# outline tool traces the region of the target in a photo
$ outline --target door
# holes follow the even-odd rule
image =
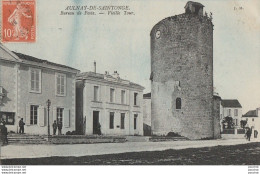
[[[99,127],[99,111],[93,111],[93,134],[98,134],[99,132],[98,133],[99,129],[98,131]]]

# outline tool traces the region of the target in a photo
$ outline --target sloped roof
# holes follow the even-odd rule
[[[236,99],[225,99],[227,100],[222,100],[221,103],[223,107],[238,108],[242,108],[242,107],[238,100]]]
[[[89,77],[97,79],[103,80],[107,82],[111,82],[111,80],[107,80],[107,78],[112,79],[114,83],[120,84],[122,85],[126,85],[130,87],[139,88],[143,90],[144,88],[144,87],[138,84],[131,82],[131,81],[119,78],[115,78],[115,77],[109,74],[104,74],[92,72],[84,72],[77,74],[76,77],[78,80],[85,79]]]
[[[75,70],[80,71],[76,69],[65,65],[55,63],[47,61],[48,60],[45,60],[33,57],[33,56],[26,55],[21,53],[18,53],[13,51],[13,53],[21,59],[23,60],[30,61],[38,63],[43,63],[48,65],[59,66],[57,67],[67,68],[73,70]]]
[[[151,98],[151,92],[149,93],[143,94],[143,98]]]
[[[241,117],[258,117],[256,111],[257,110],[251,110],[249,111],[245,114]]]

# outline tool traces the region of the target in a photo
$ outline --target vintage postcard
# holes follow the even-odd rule
[[[0,81],[0,130],[1,135],[0,160],[3,171],[25,171],[25,165],[253,165],[247,172],[258,170],[260,149],[260,80],[260,2],[256,0],[228,0],[224,1],[208,0],[185,1],[181,0],[127,0],[100,0],[65,0],[1,0]]]

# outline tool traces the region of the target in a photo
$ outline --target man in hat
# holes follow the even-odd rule
[[[19,128],[20,126],[19,133],[22,133],[23,135],[24,131],[24,127],[25,123],[23,122],[23,118],[21,118],[19,122]]]
[[[56,135],[57,125],[56,120],[54,120],[54,122],[52,126],[53,128],[53,135]]]

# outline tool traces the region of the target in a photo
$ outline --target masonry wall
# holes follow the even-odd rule
[[[149,136],[151,135],[151,98],[144,98],[143,101],[143,115],[144,135]]]
[[[152,80],[151,84],[152,94],[152,133],[158,135],[165,135],[169,132],[174,132],[186,137],[193,139],[208,138],[213,136],[213,62],[213,24],[207,17],[190,14],[183,14],[171,17],[162,20],[154,26],[151,32],[151,60]],[[177,96],[181,98],[182,105],[182,109],[176,109],[176,100]]]
[[[220,138],[221,136],[221,132],[220,117],[220,113],[221,115],[220,111],[221,107],[220,109],[221,103],[221,98],[217,96],[212,97],[214,98],[214,106],[213,110],[214,118],[214,138]]]

